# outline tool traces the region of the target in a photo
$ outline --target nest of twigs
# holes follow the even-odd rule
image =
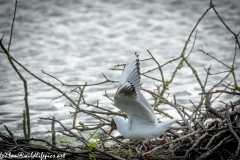
[[[64,147],[57,147],[53,144],[45,140],[32,138],[26,139],[16,139],[5,125],[8,135],[0,133],[0,149],[2,154],[11,152],[12,155],[21,153],[24,155],[38,154],[42,153],[46,157],[55,155],[56,158],[73,159],[89,159],[89,157],[97,159],[153,159],[174,160],[187,159],[191,160],[195,159],[199,160],[206,159],[239,159],[239,155],[240,143],[239,138],[240,134],[239,121],[239,115],[240,109],[235,109],[233,102],[231,106],[226,105],[225,110],[216,110],[211,107],[211,111],[194,121],[193,126],[187,126],[183,123],[179,123],[183,126],[180,133],[179,133],[179,128],[172,128],[169,130],[157,140],[153,140],[151,144],[151,150],[148,152],[144,152],[145,148],[141,143],[134,141],[130,141],[128,144],[120,143],[122,137],[116,140],[120,142],[116,146],[106,147],[102,144],[111,139],[105,139],[100,143],[98,143],[98,148],[90,148],[86,146],[80,147],[72,147],[68,146]],[[68,132],[73,137],[80,138],[76,134],[65,128],[65,133]],[[44,147],[32,143],[30,142],[37,141],[45,143]],[[211,96],[207,96],[205,104],[207,106]],[[240,101],[235,102],[235,106],[240,104]],[[55,120],[57,123],[62,123],[56,120]],[[232,110],[230,114],[228,110]],[[5,158],[8,159],[7,155]],[[193,131],[191,132],[191,127]]]

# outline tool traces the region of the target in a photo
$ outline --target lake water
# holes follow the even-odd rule
[[[209,6],[209,1],[196,0],[190,1],[184,0],[180,1],[176,0],[153,0],[149,1],[139,0],[122,1],[112,0],[72,0],[68,1],[60,0],[40,0],[19,0],[14,28],[10,54],[37,76],[59,87],[73,99],[77,101],[78,95],[70,92],[74,87],[64,87],[57,81],[41,72],[42,70],[56,77],[67,84],[82,84],[86,82],[90,84],[104,81],[103,72],[109,79],[117,81],[121,75],[121,71],[108,70],[116,65],[125,63],[133,53],[137,52],[141,59],[149,58],[148,49],[161,64],[179,56],[191,31],[199,19]],[[208,56],[201,53],[198,49],[203,49],[226,64],[231,66],[235,47],[234,38],[217,17],[213,10],[210,10],[197,28],[197,39],[193,50],[188,60],[197,71],[203,83],[207,74],[203,69],[212,66],[212,73],[225,71],[229,69]],[[64,124],[70,127],[72,123],[70,112],[75,110],[64,106],[70,103],[64,98],[60,98],[51,102],[51,100],[60,96],[58,92],[34,78],[18,66],[17,67],[28,82],[29,103],[31,118],[32,135],[39,135],[50,129],[50,121],[42,121],[37,117],[50,117],[54,116]],[[0,131],[4,130],[3,125],[7,125],[15,134],[22,134],[22,113],[25,108],[23,83],[8,62],[6,55],[0,52]],[[174,81],[169,87],[169,100],[173,100],[173,95],[177,96],[178,103],[188,108],[192,108],[191,100],[197,105],[200,99],[199,94],[201,90],[191,70],[184,64],[175,77]],[[232,30],[237,34],[240,30],[240,0],[219,0],[214,2],[220,15]],[[116,110],[108,99],[102,96],[106,90],[112,99],[117,88],[117,83],[107,83],[99,86],[87,87],[84,94],[87,103],[96,103],[98,99],[100,107],[110,108]],[[0,0],[0,36],[4,35],[4,45],[8,44],[15,2],[14,0]],[[174,62],[163,67],[165,80],[169,80],[178,63]],[[207,90],[220,81],[227,73],[210,76],[207,86]],[[144,72],[158,66],[152,61],[142,61],[140,70]],[[142,76],[143,87],[151,90],[155,88],[152,80]],[[86,123],[93,123],[97,120],[80,113],[77,120]],[[238,49],[235,64],[238,68],[235,73],[239,84],[240,54]],[[168,106],[163,105],[159,108],[176,116],[175,111]],[[219,100],[228,102],[240,97],[222,96]],[[147,75],[160,78],[159,70]],[[191,50],[195,32],[187,49],[187,53]],[[143,93],[152,104],[153,98],[149,94]],[[232,76],[229,76],[225,81],[232,82]],[[213,107],[222,107],[221,103],[216,103]],[[89,111],[95,109],[88,107]],[[159,85],[162,83],[154,81]]]

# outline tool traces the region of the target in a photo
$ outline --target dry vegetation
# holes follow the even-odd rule
[[[0,149],[2,152],[11,152],[11,154],[16,154],[20,152],[27,154],[34,152],[42,152],[46,155],[63,155],[67,158],[72,159],[159,159],[195,159],[199,160],[204,159],[239,159],[240,143],[240,116],[239,100],[240,91],[235,74],[235,57],[240,48],[238,37],[239,34],[234,33],[222,19],[218,13],[214,5],[210,2],[210,6],[200,18],[192,30],[187,39],[182,51],[178,57],[169,61],[162,65],[154,58],[153,54],[148,50],[149,58],[143,60],[154,61],[158,66],[141,75],[149,78],[153,81],[161,82],[160,86],[155,85],[158,92],[154,92],[141,87],[142,90],[151,94],[154,99],[153,107],[157,114],[171,118],[169,114],[159,109],[162,103],[175,108],[181,118],[178,122],[179,127],[172,128],[163,135],[158,140],[153,140],[150,152],[144,153],[144,147],[139,143],[135,141],[123,142],[122,136],[116,137],[109,136],[103,126],[109,125],[109,117],[116,115],[127,117],[124,113],[118,112],[114,112],[103,107],[99,104],[91,104],[85,101],[83,92],[85,88],[106,83],[117,83],[104,76],[106,80],[95,84],[71,85],[66,84],[54,76],[43,71],[43,73],[56,80],[64,86],[75,87],[72,91],[80,95],[77,101],[72,99],[62,90],[38,77],[11,56],[10,48],[12,35],[10,39],[8,47],[3,45],[3,36],[0,41],[0,45],[2,49],[1,53],[5,54],[10,63],[23,82],[25,91],[25,102],[26,108],[23,115],[24,138],[15,138],[6,125],[5,127],[8,134],[0,133]],[[215,74],[222,74],[222,78],[207,91],[206,85],[211,74],[211,66],[206,69],[206,78],[204,82],[200,80],[198,73],[188,60],[189,53],[186,53],[186,49],[190,40],[196,28],[209,10],[213,10],[219,19],[229,32],[235,39],[235,53],[227,53],[232,55],[232,65],[228,66],[223,62],[214,57],[203,50],[198,50],[226,67],[229,71]],[[58,120],[53,118],[41,118],[52,123],[52,130],[48,132],[52,133],[52,140],[50,141],[43,139],[31,138],[30,133],[30,110],[28,106],[28,101],[27,82],[18,70],[16,64],[41,82],[51,87],[60,93],[60,97],[64,97],[70,101],[69,107],[76,109],[73,115],[73,124],[71,129],[68,128]],[[196,80],[201,89],[199,96],[199,101],[197,106],[190,101],[195,109],[191,110],[177,103],[177,97],[174,96],[174,102],[171,102],[167,96],[166,89],[170,88],[175,76],[184,64],[190,68]],[[60,133],[70,138],[75,138],[79,143],[80,147],[62,146],[56,146],[56,132]],[[91,127],[81,123],[81,126],[76,125],[77,115],[80,112],[88,115],[100,122]],[[162,67],[169,64],[174,61],[178,63],[170,79],[168,81],[163,75]],[[100,131],[106,133],[107,136],[100,138],[99,137],[92,141],[86,138],[83,133],[89,130],[93,130],[92,134],[90,138]],[[225,94],[231,95],[238,101],[229,99],[223,102],[221,100],[222,109],[216,109],[212,107],[214,103],[220,99]],[[162,79],[148,76],[147,74],[158,69]],[[95,110],[82,109],[80,105],[90,106],[97,109]],[[55,131],[54,123],[61,124],[62,130]],[[109,141],[114,141],[116,144],[110,147],[104,145]],[[44,146],[37,145],[31,142],[42,142]],[[105,91],[105,97],[112,101],[112,100]],[[232,77],[232,81],[226,81],[226,77]],[[13,31],[14,18],[13,18],[11,32],[11,36]],[[113,69],[118,69],[123,65],[117,65]],[[15,18],[17,3],[16,3],[14,16]],[[222,88],[217,90],[217,86]],[[195,35],[194,42],[197,37]],[[214,99],[211,98],[214,94]]]

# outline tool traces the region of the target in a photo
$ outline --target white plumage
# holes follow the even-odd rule
[[[120,78],[118,88],[116,93],[114,97],[114,105],[121,110],[126,113],[128,119],[125,119],[119,116],[114,116],[111,125],[110,135],[114,129],[117,129],[123,137],[130,139],[137,140],[144,140],[147,142],[152,139],[158,137],[166,131],[177,119],[174,119],[159,123],[155,114],[151,106],[146,99],[142,94],[140,90],[140,71],[138,55],[134,54],[128,61]]]

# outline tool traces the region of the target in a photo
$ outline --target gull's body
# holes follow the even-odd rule
[[[129,139],[138,140],[143,140],[147,142],[152,139],[158,137],[166,131],[176,120],[176,119],[171,120],[159,123],[157,118],[152,108],[146,99],[142,94],[140,90],[140,71],[138,55],[136,54],[130,58],[125,67],[121,77],[119,81],[118,89],[114,97],[114,105],[121,110],[126,113],[128,119],[125,119],[119,116],[115,116],[112,121],[110,134],[116,128],[122,136]]]
[[[176,119],[171,120],[160,123],[151,124],[153,123],[147,124],[142,124],[131,126],[131,122],[130,124],[129,121],[119,116],[115,116],[114,119],[115,124],[116,122],[117,128],[117,129],[122,136],[128,139],[137,140],[143,140],[146,142],[147,142],[152,139],[156,138],[163,134],[176,120]]]

